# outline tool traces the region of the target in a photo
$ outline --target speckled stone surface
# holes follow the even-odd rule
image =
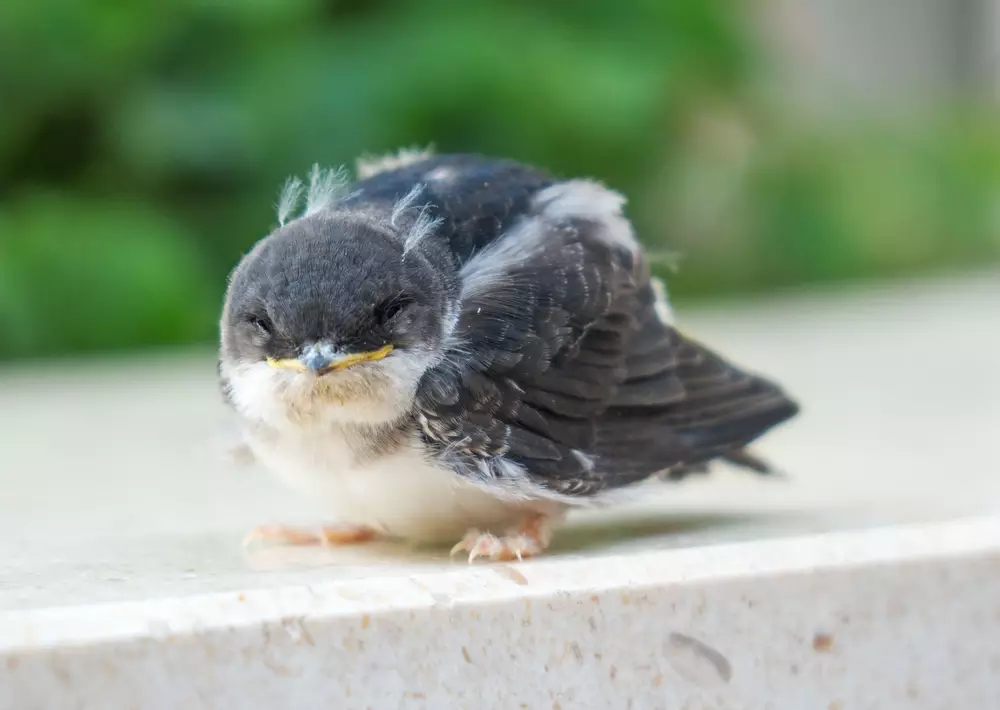
[[[1,706],[7,708],[297,708],[302,707],[387,708],[938,708],[993,707],[1000,689],[1000,520],[980,520],[593,558],[436,571],[91,606],[38,609],[0,614]]]
[[[789,473],[789,481],[765,481],[727,471],[678,487],[660,487],[641,505],[575,517],[557,536],[551,556],[524,564],[468,567],[438,550],[413,550],[382,544],[340,549],[242,549],[239,542],[249,526],[266,521],[322,521],[322,514],[260,473],[221,463],[225,414],[219,405],[208,353],[0,371],[0,708],[475,708],[738,708],[807,709],[1000,707],[1000,446],[999,328],[1000,274],[964,280],[680,314],[691,330],[741,362],[778,375],[806,406],[802,419],[766,440],[762,450]]]

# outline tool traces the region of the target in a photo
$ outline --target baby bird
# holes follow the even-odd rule
[[[341,172],[314,170],[308,186],[294,179],[287,184],[278,207],[278,227],[244,257],[231,276],[221,320],[220,375],[225,399],[240,417],[247,447],[263,466],[329,507],[331,524],[316,530],[279,526],[260,527],[251,537],[300,544],[352,543],[383,536],[422,542],[458,541],[453,550],[496,561],[539,555],[550,543],[552,526],[570,508],[616,499],[614,495],[649,479],[676,480],[722,458],[766,474],[769,467],[744,450],[750,442],[796,414],[797,406],[772,382],[740,370],[676,330],[662,284],[652,276],[619,194],[590,179],[561,179],[517,162],[470,155],[435,155],[413,151],[358,164],[358,181],[349,185]]]

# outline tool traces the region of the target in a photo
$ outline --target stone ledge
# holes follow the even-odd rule
[[[1000,696],[1000,518],[980,518],[630,554],[364,577],[315,584],[84,606],[34,609],[0,613],[0,707],[161,708],[245,708],[301,707],[640,708],[930,708],[987,707]]]

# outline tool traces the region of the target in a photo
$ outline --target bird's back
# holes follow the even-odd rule
[[[638,242],[610,244],[600,235],[616,217],[593,203],[617,204],[613,193],[594,183],[579,180],[579,189],[532,166],[474,155],[425,156],[382,170],[356,183],[347,202],[389,210],[418,185],[423,186],[416,203],[437,221],[434,240],[448,244],[460,273],[467,277],[487,262],[484,250],[501,239],[514,239],[515,225],[535,220],[544,225],[547,195],[560,195],[553,204],[560,216],[541,231],[550,245],[535,253],[535,264],[508,264],[493,275],[493,298],[484,297],[462,312],[459,330],[471,336],[449,363],[462,362],[471,348],[477,362],[499,362],[498,354],[521,361],[512,371],[466,362],[477,374],[431,371],[418,395],[428,417],[451,419],[458,439],[489,440],[541,486],[565,495],[584,497],[632,483],[663,471],[676,478],[720,457],[763,468],[742,453],[744,446],[797,412],[797,406],[774,384],[731,365],[705,347],[684,337],[663,315],[668,309],[663,295],[657,291]],[[435,401],[435,380],[453,380],[458,393],[449,405]],[[595,297],[607,303],[595,311]],[[493,413],[471,416],[469,409]],[[453,451],[454,439],[441,444]],[[513,295],[510,284],[521,284]],[[512,298],[521,304],[511,309]]]
[[[350,195],[342,204],[381,204],[388,210],[420,183],[424,186],[419,198],[419,205],[426,205],[428,216],[440,220],[435,238],[447,240],[459,266],[504,234],[528,209],[534,195],[557,180],[542,170],[510,160],[494,159],[472,154],[451,154],[429,156],[397,167],[379,172],[354,184]]]

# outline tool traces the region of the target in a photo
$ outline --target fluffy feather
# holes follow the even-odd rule
[[[308,217],[330,209],[337,200],[344,195],[349,181],[349,176],[345,168],[323,169],[317,163],[312,169],[306,200],[305,212],[303,216]]]
[[[278,224],[283,226],[292,218],[299,206],[304,190],[304,186],[301,180],[296,177],[291,177],[286,180],[280,195],[277,207]]]

